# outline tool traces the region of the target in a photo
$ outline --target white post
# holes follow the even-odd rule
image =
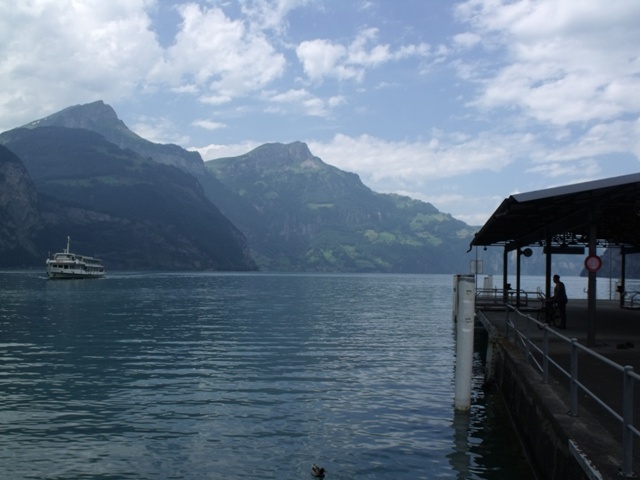
[[[457,306],[456,341],[455,397],[454,406],[457,411],[465,412],[470,411],[474,333],[475,303],[475,281],[473,275],[458,275],[456,288],[457,294]]]
[[[458,309],[458,275],[454,275],[453,280],[453,291],[452,314],[452,320],[454,323],[454,325],[457,321]]]

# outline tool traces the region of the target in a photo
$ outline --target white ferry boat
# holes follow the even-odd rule
[[[49,279],[93,278],[104,277],[105,271],[102,260],[86,256],[75,254],[70,252],[70,236],[67,239],[67,246],[62,253],[55,253],[53,257],[46,260],[47,274]]]

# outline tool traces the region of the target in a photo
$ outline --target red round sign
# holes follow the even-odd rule
[[[601,268],[602,264],[602,260],[596,255],[589,255],[585,260],[584,264],[586,269],[590,272],[596,272]]]

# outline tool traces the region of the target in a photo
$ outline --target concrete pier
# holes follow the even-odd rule
[[[549,367],[549,382],[544,384],[542,374],[526,356],[524,348],[512,333],[508,335],[506,310],[494,307],[478,308],[478,316],[489,336],[487,362],[487,382],[499,389],[505,399],[515,426],[541,479],[620,479],[622,462],[622,424],[601,406],[583,393],[579,395],[577,417],[570,414],[569,380],[555,367]],[[635,373],[640,373],[640,310],[621,309],[617,301],[599,301],[597,306],[596,343],[592,350],[618,364],[633,366]],[[621,413],[623,375],[607,365],[580,354],[578,376],[579,382],[592,391],[614,410]],[[572,300],[567,305],[568,329],[558,331],[567,338],[574,338],[583,345],[587,345],[588,325],[587,300]],[[570,370],[570,345],[552,336],[549,341],[549,354],[564,370]],[[633,474],[640,475],[640,440],[635,437],[633,447]],[[640,388],[636,388],[633,410],[636,430],[640,424]],[[543,331],[532,325],[528,334],[542,343]],[[520,329],[527,323],[512,312],[509,317]]]

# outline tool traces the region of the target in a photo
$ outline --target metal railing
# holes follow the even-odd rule
[[[640,305],[638,301],[640,300],[640,292],[638,291],[627,291],[629,292],[624,292],[625,307],[630,308],[640,308]]]
[[[502,306],[504,305],[504,298],[505,290],[500,288],[483,288],[476,290],[476,305],[481,306],[491,305]],[[529,292],[522,290],[519,291],[520,303],[521,306],[527,306],[529,303]],[[506,292],[510,302],[515,304],[518,296],[518,291],[509,288]]]
[[[507,336],[514,335],[521,343],[525,350],[525,355],[540,372],[544,383],[549,383],[549,367],[552,366],[569,381],[569,415],[578,416],[578,399],[581,391],[594,401],[622,425],[621,477],[635,478],[632,470],[633,460],[633,443],[634,437],[640,438],[640,430],[634,426],[633,414],[634,386],[640,382],[640,377],[631,366],[623,366],[609,359],[589,348],[581,344],[574,338],[570,338],[550,328],[544,323],[508,304],[503,304],[506,311],[506,320]],[[579,368],[579,353],[584,353],[596,361],[608,366],[622,374],[621,392],[622,398],[622,411],[616,411],[589,388],[581,382],[578,374]],[[550,336],[568,346],[570,361],[568,370],[561,365],[558,360],[553,358],[549,352]],[[524,321],[524,328],[518,328],[513,320],[512,313]]]

